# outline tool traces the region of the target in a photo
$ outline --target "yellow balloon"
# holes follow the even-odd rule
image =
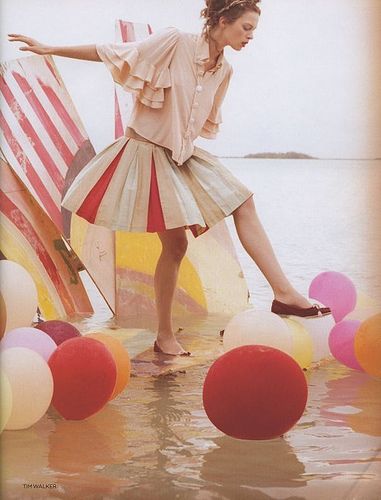
[[[2,369],[0,372],[0,385],[1,389],[0,396],[1,407],[0,418],[0,432],[2,432],[8,421],[11,414],[12,408],[12,392],[10,383],[8,378]]]
[[[290,318],[283,318],[290,330],[292,335],[293,341],[293,345],[291,355],[299,365],[303,369],[307,369],[311,365],[313,358],[313,344],[312,339],[309,333],[304,326],[297,321]]]
[[[110,397],[110,400],[114,399],[117,395],[123,391],[128,383],[130,378],[131,366],[130,359],[127,351],[120,340],[112,336],[112,335],[101,332],[87,333],[85,336],[95,339],[103,343],[110,352],[114,359],[117,371],[117,375],[114,390]]]
[[[360,324],[360,326],[355,335],[355,339],[354,344],[356,357],[359,363],[365,371],[370,375],[381,377],[381,313],[370,317]]]

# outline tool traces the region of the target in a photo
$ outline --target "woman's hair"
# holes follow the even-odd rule
[[[228,21],[228,23],[232,23],[248,10],[256,11],[260,16],[261,11],[258,6],[259,0],[205,0],[206,6],[200,13],[200,17],[205,19],[202,35],[208,40],[208,32],[217,25],[221,16],[224,16]]]

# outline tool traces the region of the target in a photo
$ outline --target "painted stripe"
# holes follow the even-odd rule
[[[76,311],[72,299],[67,291],[65,286],[51,257],[45,247],[39,236],[29,221],[13,202],[4,192],[0,191],[0,210],[13,224],[26,239],[32,248],[45,269],[56,289],[61,300],[64,305],[65,309],[68,313]]]
[[[63,122],[75,141],[76,144],[79,148],[86,139],[82,134],[77,125],[72,118],[66,109],[64,105],[60,99],[55,92],[54,89],[44,83],[41,78],[37,78],[38,82],[45,94]]]
[[[51,64],[48,58],[47,57],[43,57],[44,62],[48,69],[51,73],[58,84],[61,88],[61,81],[58,76],[57,73]]]
[[[126,22],[121,20],[119,22],[119,29],[121,34],[121,38],[123,42],[131,42],[136,40],[134,23],[130,22]]]
[[[68,147],[48,114],[36,95],[32,88],[24,77],[13,70],[12,74],[31,106],[45,128],[54,145],[62,157],[65,162],[67,167],[69,167],[73,160],[74,156]]]
[[[98,209],[102,201],[102,199],[106,191],[125,148],[129,141],[127,140],[125,144],[117,155],[112,161],[103,174],[91,189],[76,213],[85,219],[93,224],[97,216]]]
[[[32,192],[35,192],[34,186],[30,183],[25,175],[24,157],[27,157],[34,170],[47,191],[48,191],[56,206],[60,210],[61,193],[57,188],[54,183],[30,142],[24,139],[24,133],[15,115],[9,107],[6,102],[3,102],[2,112],[5,120],[14,137],[17,138],[22,149],[22,153],[15,157],[12,152],[8,147],[6,141],[3,141],[4,145],[4,153],[6,156],[8,162],[19,176]]]
[[[62,121],[55,108],[51,104],[41,87],[37,79],[38,75],[46,81],[51,83],[51,84],[54,89],[57,81],[52,81],[51,74],[51,69],[47,69],[45,58],[38,57],[38,59],[32,58],[33,64],[28,65],[26,68],[23,68],[28,81],[44,109],[48,110],[48,114],[55,125],[59,133],[65,142],[72,155],[77,155],[78,147],[74,139]],[[80,120],[76,113],[69,96],[62,86],[55,90],[57,90],[65,106],[69,109],[71,114],[76,121],[78,126],[81,130],[83,135],[88,136],[81,125]],[[23,60],[25,66],[25,60]]]
[[[44,164],[58,190],[61,192],[64,186],[64,179],[48,151],[46,149],[18,102],[15,98],[9,87],[2,76],[0,76],[0,89],[6,101],[16,116],[28,140],[32,145],[40,159]]]
[[[35,134],[48,152],[52,160],[59,172],[61,177],[64,179],[68,168],[62,157],[59,153],[53,141],[49,136],[45,127],[39,120],[29,102],[26,95],[23,93],[18,84],[9,72],[6,80],[8,86],[12,92],[16,101],[17,101],[24,114],[30,122],[33,128]],[[48,166],[43,163],[43,159],[39,157],[32,141],[26,135],[19,120],[18,114],[14,110],[10,110],[17,125],[18,133],[12,129],[14,133],[19,139],[25,151],[29,148],[29,157],[36,170],[43,175],[46,171],[46,176],[50,179],[55,191],[57,192],[57,200],[61,198],[61,193],[55,184],[48,169]],[[51,106],[49,102],[45,108],[47,113],[50,114]],[[9,109],[5,102],[4,108]],[[8,117],[8,121],[11,127],[11,123]],[[32,156],[30,151],[34,151]]]
[[[58,228],[62,229],[62,221],[61,214],[56,204],[53,200],[49,192],[34,169],[33,166],[10,129],[1,111],[0,112],[0,126],[3,131],[5,139],[9,146],[15,157],[16,158],[22,158],[22,168],[28,180],[32,185],[36,192],[41,203]]]
[[[147,219],[147,231],[150,232],[164,231],[166,229],[164,219],[163,212],[160,199],[159,191],[157,181],[156,171],[154,159],[152,154],[151,161],[151,179],[150,188],[149,203]]]

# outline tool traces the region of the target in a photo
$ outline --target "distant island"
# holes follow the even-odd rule
[[[344,158],[314,157],[310,155],[292,151],[288,151],[290,152],[282,153],[267,152],[259,153],[253,153],[247,154],[243,156],[219,156],[221,158],[227,158],[260,159],[302,159],[325,160],[331,160],[346,161],[350,160],[355,161],[380,161],[381,158]]]
[[[275,159],[318,159],[318,158],[302,153],[295,152],[293,151],[288,151],[290,152],[282,153],[274,153],[270,152],[258,153],[251,153],[244,156],[244,158],[259,158],[264,159],[262,158]]]

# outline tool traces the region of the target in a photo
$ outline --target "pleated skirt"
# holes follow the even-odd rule
[[[92,223],[114,230],[133,232],[158,232],[180,227],[191,230],[194,237],[199,236],[229,215],[254,193],[250,190],[235,177],[215,156],[196,146],[193,154],[183,165],[178,165],[173,161],[169,150],[153,143],[122,136],[100,152],[80,171],[67,191],[62,201],[63,207]]]

